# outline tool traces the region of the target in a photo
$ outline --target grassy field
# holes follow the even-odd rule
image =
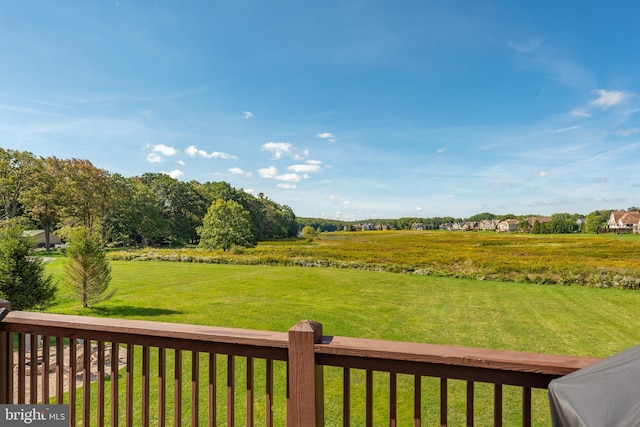
[[[572,286],[545,286],[528,283],[510,283],[347,269],[147,261],[143,262],[113,261],[113,284],[118,290],[114,298],[89,309],[82,309],[62,286],[58,302],[50,312],[285,331],[303,318],[322,322],[325,335],[338,335],[598,357],[605,357],[637,344],[640,333],[637,327],[637,308],[640,301],[640,292]],[[327,371],[327,425],[340,418],[339,372]],[[449,404],[459,412],[451,421],[451,425],[462,425],[464,392],[463,384],[454,382]],[[544,391],[534,392],[534,425],[548,425],[548,410]],[[476,417],[480,426],[490,417],[491,390],[479,384],[477,406],[489,409]],[[505,411],[517,412],[519,398],[515,390],[506,390]],[[437,384],[427,379],[423,393],[428,402],[436,402]],[[47,264],[47,271],[61,280],[63,258]],[[383,398],[387,392],[385,375],[376,380],[376,396]],[[411,389],[411,378],[399,378],[400,395]],[[437,423],[437,411],[429,406],[426,416],[428,426]],[[408,421],[411,409],[408,404],[399,408],[399,413]],[[364,380],[362,373],[355,372],[353,386],[360,387]],[[377,420],[385,419],[386,409],[383,404],[376,411]],[[353,396],[357,414],[363,396]],[[516,422],[517,416],[507,416],[506,426]],[[283,398],[285,385],[279,384],[276,391]],[[289,248],[291,244],[271,244],[274,248]],[[336,244],[330,241],[312,243],[318,246]],[[633,240],[611,240],[617,242],[636,244]],[[240,405],[236,409],[241,420],[243,411]],[[220,399],[224,402],[224,390],[221,384]],[[225,359],[221,357],[218,364],[222,370]],[[352,425],[360,425],[362,420],[354,419]],[[275,418],[282,420],[283,414],[277,414]]]
[[[543,235],[483,232],[382,231],[377,232],[325,233],[305,239],[261,243],[255,248],[224,252],[220,251],[207,252],[197,249],[170,250],[156,249],[112,252],[114,259],[129,260],[133,259],[146,260],[191,261],[227,264],[301,266],[327,266],[341,268],[384,271],[487,280],[579,285],[598,287],[640,288],[640,235]]]

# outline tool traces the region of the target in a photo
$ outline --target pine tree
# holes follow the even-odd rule
[[[0,296],[10,301],[12,309],[17,310],[45,309],[53,302],[57,289],[51,275],[45,275],[44,266],[40,258],[31,256],[33,243],[30,238],[22,236],[22,229],[15,226],[0,227]]]
[[[73,232],[67,250],[68,261],[65,268],[67,282],[72,290],[82,302],[83,308],[93,304],[103,301],[112,297],[116,290],[107,292],[111,279],[111,269],[104,250],[97,236],[84,226]]]

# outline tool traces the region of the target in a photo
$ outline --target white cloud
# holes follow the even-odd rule
[[[287,169],[297,173],[307,173],[318,172],[322,170],[322,165],[321,167],[322,162],[314,161],[309,161],[305,164],[298,164],[289,166]]]
[[[204,150],[199,149],[193,145],[188,147],[185,151],[190,157],[213,158],[229,159],[230,158],[234,159],[238,157],[231,155],[227,153],[215,151],[209,153]]]
[[[571,111],[571,115],[575,116],[576,117],[591,117],[591,114],[583,108],[578,108]]]
[[[247,111],[243,113],[243,115],[245,119],[249,119],[253,117],[255,115],[251,112]]]
[[[267,151],[273,152],[274,157],[277,159],[281,158],[284,155],[288,155],[291,153],[292,147],[291,143],[281,142],[268,142],[262,145],[262,150]]]
[[[327,140],[329,142],[336,142],[336,138],[335,137],[332,133],[326,132],[322,133],[315,135],[319,138]]]
[[[167,173],[166,174],[175,179],[179,178],[181,176],[185,174],[181,171],[177,169]]]
[[[620,91],[609,91],[602,89],[598,89],[594,91],[598,96],[596,99],[591,101],[590,104],[595,107],[600,108],[605,110],[620,103],[626,99],[630,95],[628,93]]]
[[[289,173],[291,174],[286,174],[278,175],[274,177],[277,180],[285,181],[290,182],[298,182],[302,179],[298,174],[294,173]]]
[[[158,152],[166,156],[172,156],[176,154],[177,150],[172,147],[167,146],[163,144],[153,145],[153,150],[154,152]]]
[[[545,178],[550,176],[550,173],[547,171],[546,171],[543,170],[534,175],[536,176],[535,177],[541,178]]]
[[[285,183],[281,183],[277,184],[278,189],[279,188],[286,189],[295,189],[296,187],[296,185],[295,184]]]
[[[182,160],[178,160],[177,163],[182,166],[184,166],[187,164]]]
[[[272,179],[276,177],[277,175],[277,170],[275,167],[271,166],[267,168],[262,168],[258,170],[259,176],[263,178],[268,178]]]
[[[148,162],[153,163],[159,163],[163,161],[162,157],[156,153],[152,152],[153,153],[149,153],[146,159]]]
[[[290,182],[299,182],[302,178],[301,176],[295,173],[282,174],[278,174],[278,170],[272,166],[267,168],[262,168],[258,170],[260,177],[268,179],[273,179],[281,181]]]
[[[252,173],[247,171],[241,170],[243,169],[236,167],[234,167],[227,170],[234,175],[239,175],[245,177],[251,177],[252,175]]]
[[[418,206],[414,209],[418,212],[422,212],[423,210],[423,208]]]

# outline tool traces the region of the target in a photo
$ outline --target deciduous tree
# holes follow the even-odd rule
[[[197,229],[200,236],[200,246],[209,249],[223,249],[224,252],[233,246],[252,247],[255,243],[251,230],[250,214],[238,203],[231,200],[217,200],[213,202],[203,220],[203,225]]]

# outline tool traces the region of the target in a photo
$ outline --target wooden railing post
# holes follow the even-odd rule
[[[322,324],[309,320],[300,322],[290,329],[288,333],[288,356],[287,411],[287,427],[320,427],[324,425],[324,397],[323,374],[322,366],[316,365],[314,344],[321,342],[322,334]]]
[[[0,404],[10,404],[12,399],[9,395],[9,386],[8,382],[11,377],[10,374],[12,368],[10,365],[11,359],[13,356],[13,350],[9,338],[9,334],[5,332],[0,332]],[[10,309],[10,304],[7,300],[0,299],[0,308]]]

